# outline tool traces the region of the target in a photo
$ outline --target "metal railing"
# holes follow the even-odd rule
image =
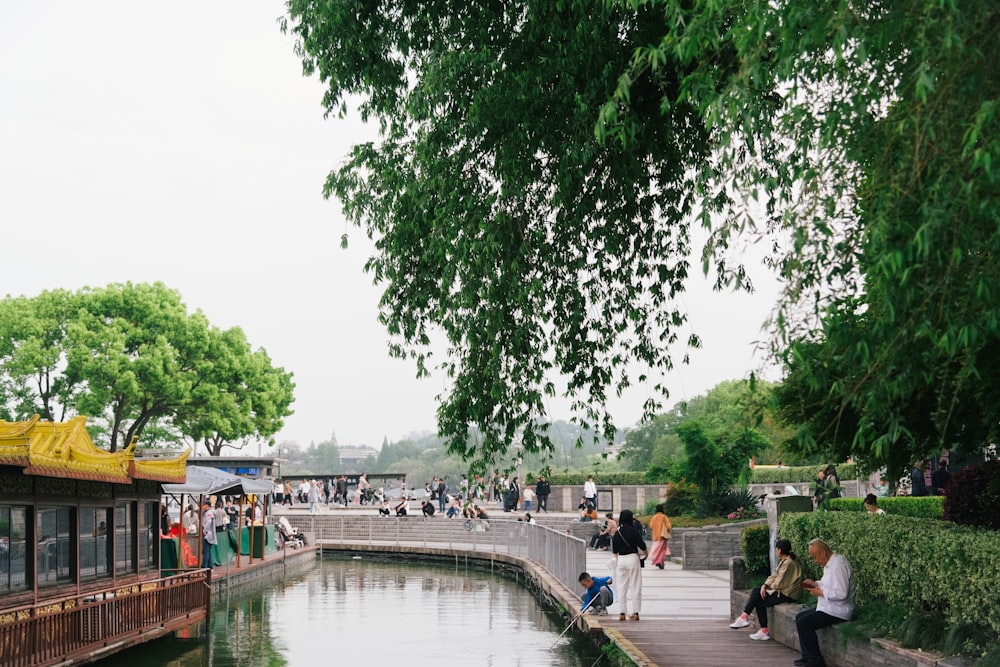
[[[586,569],[586,542],[569,534],[540,525],[506,519],[474,520],[414,517],[320,516],[289,517],[291,522],[300,530],[312,532],[320,545],[331,543],[372,547],[391,545],[399,547],[442,547],[450,550],[477,553],[502,553],[527,559],[537,563],[571,591],[577,591],[579,574]]]
[[[0,618],[0,662],[5,667],[37,667],[64,663],[70,658],[87,656],[114,642],[137,636],[154,628],[173,630],[192,625],[208,618],[211,588],[208,569],[170,577],[135,583],[84,595],[45,601],[35,605],[5,610]]]

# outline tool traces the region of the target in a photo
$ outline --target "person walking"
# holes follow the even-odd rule
[[[929,461],[925,459],[916,463],[910,474],[911,484],[911,496],[917,497],[928,496],[928,491],[924,477],[924,468],[928,465]]]
[[[942,458],[938,463],[938,469],[931,475],[932,495],[943,495],[945,487],[950,478],[950,473],[948,470],[948,461]]]
[[[728,626],[736,630],[750,625],[749,614],[755,611],[760,625],[760,630],[750,635],[751,640],[769,640],[767,609],[781,603],[796,602],[801,599],[803,591],[800,585],[803,579],[802,567],[797,557],[793,552],[790,541],[785,539],[778,539],[775,543],[775,552],[778,558],[778,564],[775,570],[758,589],[753,589],[741,615]]]
[[[665,557],[670,555],[669,545],[668,542],[671,536],[672,525],[669,518],[664,514],[664,504],[656,504],[655,512],[649,523],[652,534],[653,545],[650,554],[652,564],[659,569],[664,569],[664,563]]]
[[[309,514],[314,515],[318,514],[318,506],[320,501],[321,495],[320,487],[316,481],[317,480],[311,480],[307,493],[307,498],[309,505]]]
[[[587,504],[596,509],[597,507],[597,489],[592,475],[589,475],[584,485],[584,497]]]
[[[342,475],[336,480],[336,495],[335,500],[345,508],[348,506],[348,485],[346,476]]]
[[[512,480],[504,498],[504,512],[511,512],[516,511],[520,500],[520,494],[519,479],[515,476]]]
[[[284,485],[283,501],[282,502],[283,505],[293,506],[294,503],[293,498],[293,492],[291,484],[289,480],[285,480]]]
[[[438,508],[441,513],[444,513],[446,509],[447,491],[447,487],[443,478],[438,478],[436,491],[438,504]]]
[[[620,512],[618,529],[612,537],[612,550],[616,557],[617,563],[615,580],[618,585],[618,594],[621,612],[618,617],[620,621],[626,620],[626,615],[631,620],[640,621],[639,614],[641,610],[642,592],[641,564],[639,554],[640,550],[645,551],[647,547],[641,535],[634,526],[634,516],[632,511],[627,509]]]
[[[214,559],[213,548],[217,543],[215,513],[210,503],[207,499],[202,502],[202,518],[201,522],[202,536],[202,567],[206,569],[212,569],[214,566]]]
[[[547,504],[548,498],[551,492],[551,486],[544,475],[540,475],[535,490],[538,503],[538,511],[545,512],[547,513]]]
[[[522,492],[523,508],[524,510],[529,512],[534,510],[535,491],[528,485],[526,485]]]
[[[239,527],[239,510],[233,503],[231,499],[227,499],[225,509],[229,521],[225,523],[228,531],[235,532]]]

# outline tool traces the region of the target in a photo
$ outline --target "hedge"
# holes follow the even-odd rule
[[[933,496],[917,497],[904,496],[900,497],[883,497],[877,499],[877,506],[892,515],[931,519],[942,519],[944,496]],[[839,498],[829,500],[829,509],[833,511],[864,512],[863,498]]]
[[[594,474],[595,482],[599,485],[641,485],[666,483],[660,481],[657,471],[644,472],[628,471],[591,473],[592,472],[553,472],[547,479],[553,485],[582,486],[590,474]],[[777,468],[756,468],[751,471],[750,483],[759,484],[814,482],[820,469],[825,468],[826,463],[809,466],[797,466]],[[841,480],[855,479],[856,469],[854,464],[839,464],[836,469]],[[537,472],[531,472],[525,477],[533,481],[537,478]]]
[[[741,543],[744,556],[744,568],[748,575],[755,576],[766,576],[770,574],[770,557],[769,528],[767,524],[761,524],[744,527],[741,532]]]
[[[777,468],[754,468],[751,473],[750,483],[757,484],[792,483],[811,482],[816,482],[818,471],[827,467],[827,463],[808,466],[797,466]],[[857,473],[855,464],[836,464],[838,479],[843,480],[855,479]]]
[[[582,487],[590,474],[594,474],[594,480],[598,487],[613,485],[644,485],[648,483],[644,472],[630,472],[601,473],[597,474],[584,472],[556,473],[552,474],[546,478],[552,485],[571,486],[580,486],[582,492]],[[533,479],[537,479],[537,474],[533,474]]]
[[[856,602],[860,606],[879,601],[916,611],[923,610],[944,618],[949,628],[964,624],[987,630],[994,642],[1000,635],[1000,587],[996,585],[1000,564],[1000,532],[928,519],[891,515],[872,515],[849,512],[816,512],[812,513],[787,513],[780,517],[779,535],[790,540],[796,553],[806,554],[809,540],[819,537],[849,560],[856,579]],[[802,560],[807,578],[821,578],[821,568],[805,556]]]

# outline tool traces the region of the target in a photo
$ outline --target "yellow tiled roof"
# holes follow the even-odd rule
[[[43,421],[37,415],[25,422],[7,422],[0,419],[0,465],[23,467],[25,474],[122,483],[129,483],[135,478],[167,482],[185,481],[187,452],[176,459],[136,460],[134,454],[134,442],[124,449],[113,453],[98,449],[93,443],[86,429],[86,418],[80,415],[66,422]]]

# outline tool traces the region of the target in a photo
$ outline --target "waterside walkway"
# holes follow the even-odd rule
[[[614,604],[608,616],[585,614],[578,625],[583,631],[604,633],[639,667],[711,667],[738,664],[742,667],[772,667],[791,664],[800,654],[775,641],[754,641],[749,639],[750,630],[729,630],[730,614],[729,572],[725,570],[684,570],[679,564],[668,562],[663,570],[647,566],[643,571],[643,599],[639,622],[618,620],[618,607]],[[316,532],[322,548],[395,552],[408,551],[432,555],[473,556],[512,563],[523,557],[517,548],[509,550],[492,544],[488,553],[483,550],[490,535],[473,536],[467,533],[468,538],[477,540],[476,544],[450,539],[434,544],[433,529],[427,529],[425,539],[419,542],[403,538],[392,545],[348,535],[334,538],[331,530]],[[539,567],[541,574],[535,581],[542,592],[572,608],[574,614],[579,608],[579,587],[569,590]],[[596,577],[612,575],[613,559],[609,552],[587,550],[585,568]],[[553,514],[539,516],[539,523],[559,530],[576,516]],[[315,524],[327,524],[319,517],[337,514],[349,515],[371,514],[373,510],[353,507],[345,510],[326,510],[316,517]],[[293,523],[305,530],[309,520],[304,511],[287,511]],[[403,521],[450,521],[440,516],[428,519],[410,516]],[[499,513],[497,519],[507,519],[512,516]]]
[[[733,665],[744,667],[779,667],[792,664],[800,655],[776,641],[754,641],[749,639],[750,631],[729,629],[729,571],[702,571],[684,570],[679,564],[667,562],[663,571],[648,565],[643,571],[643,599],[639,622],[618,620],[618,606],[613,604],[607,616],[584,615],[590,630],[603,632],[640,667],[711,667]],[[608,552],[588,551],[587,562],[588,571],[595,576],[611,576]]]

